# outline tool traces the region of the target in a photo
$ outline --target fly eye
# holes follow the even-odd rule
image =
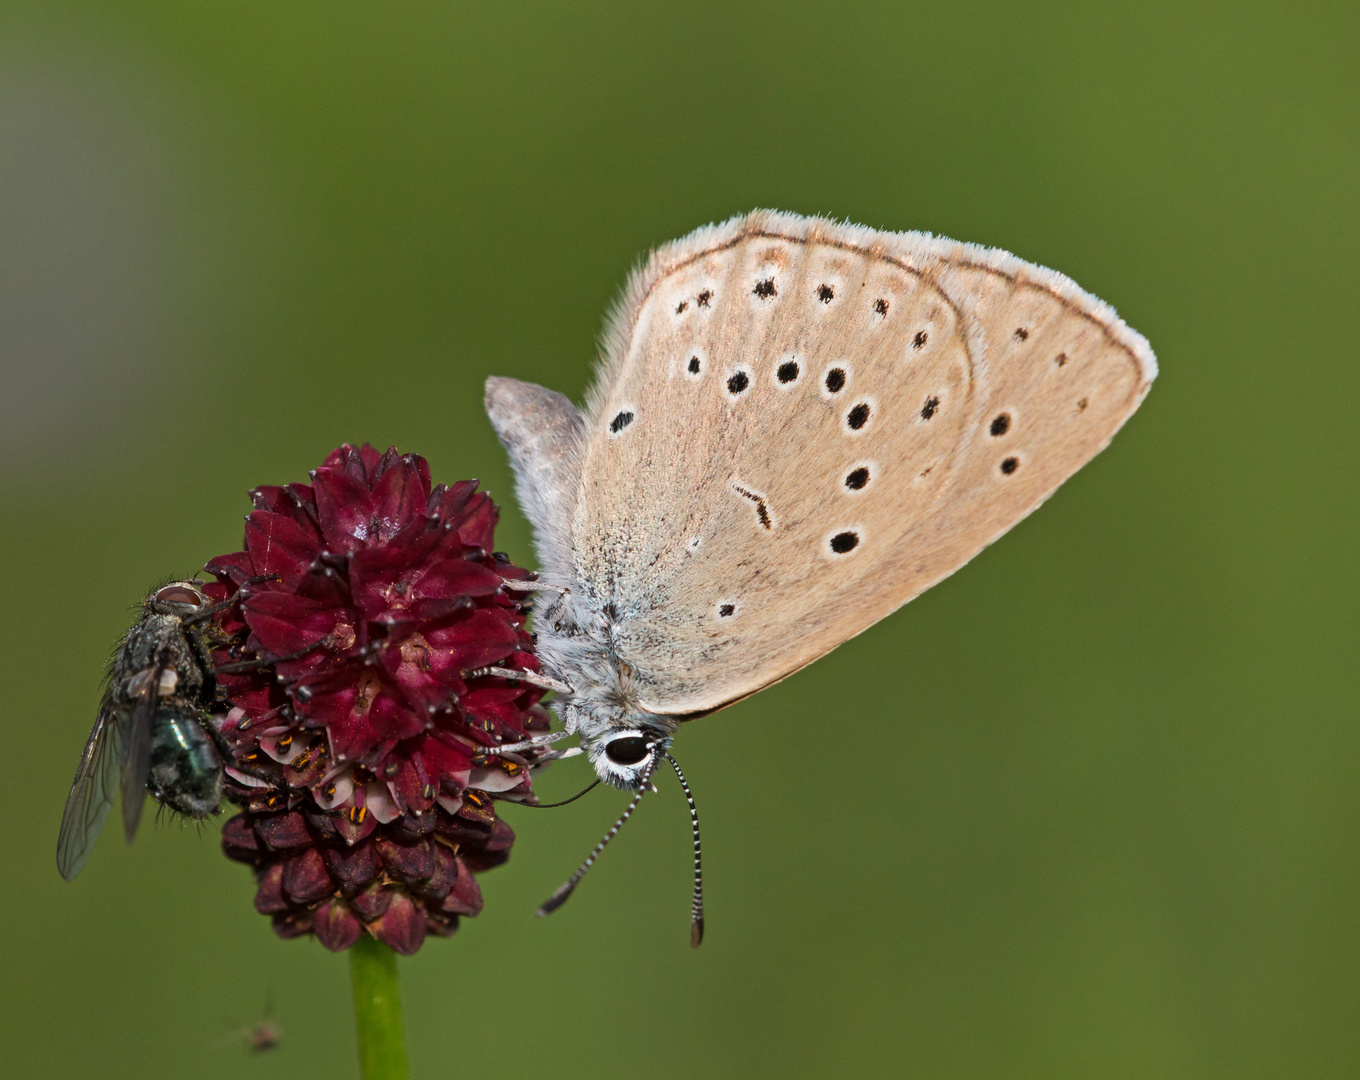
[[[161,589],[157,592],[155,598],[158,602],[182,604],[194,607],[200,606],[202,601],[200,595],[192,589],[183,586],[173,585]]]
[[[638,736],[615,738],[606,745],[605,752],[610,761],[619,765],[634,765],[640,762],[650,754],[650,748],[647,739]]]

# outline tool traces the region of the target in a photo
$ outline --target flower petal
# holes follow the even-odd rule
[[[222,843],[224,851],[229,857],[237,861],[253,863],[259,855],[260,845],[247,814],[238,814],[224,824],[222,832]]]
[[[498,518],[498,511],[489,497],[484,494],[478,494],[471,499],[467,509],[458,524],[457,531],[463,544],[489,553],[494,545],[494,531]]]
[[[346,849],[329,847],[324,850],[325,863],[331,874],[344,890],[355,891],[364,888],[376,877],[381,868],[381,862],[373,843],[365,843],[354,848]]]
[[[400,844],[385,838],[376,840],[376,847],[386,869],[395,878],[407,884],[415,884],[428,880],[435,871],[436,863],[434,848],[429,841],[412,844]]]
[[[314,933],[323,946],[333,952],[343,951],[356,944],[363,931],[362,923],[350,906],[342,900],[334,899],[323,904],[317,909],[314,919]]]
[[[325,861],[317,848],[311,847],[283,864],[282,889],[294,903],[307,904],[317,901],[333,892],[334,884],[326,870]]]
[[[392,888],[382,885],[373,885],[352,899],[351,903],[360,916],[367,921],[372,921],[380,917],[388,908],[395,893]]]
[[[398,457],[381,475],[373,487],[372,496],[375,518],[379,524],[377,539],[389,539],[397,534],[418,515],[423,518],[428,494],[427,486],[423,486],[419,472],[410,461]]]
[[[375,937],[401,955],[409,956],[418,951],[426,935],[425,915],[404,892],[395,892],[388,908],[369,928]]]
[[[475,562],[464,559],[446,559],[422,571],[411,583],[411,595],[418,599],[448,599],[460,596],[489,596],[499,591],[502,579],[495,571]]]
[[[483,608],[474,611],[471,615],[428,630],[425,635],[430,644],[440,650],[446,650],[462,669],[473,669],[493,664],[514,652],[519,644],[514,628],[497,612]]]
[[[238,587],[243,581],[256,575],[251,555],[245,551],[219,556],[205,565],[206,572],[228,579]]]
[[[459,861],[459,871],[454,886],[446,896],[440,909],[449,913],[470,916],[475,916],[482,910],[483,900],[479,885],[471,872]]]
[[[369,535],[374,517],[373,499],[366,485],[349,471],[327,470],[317,470],[313,480],[313,487],[322,536],[328,550],[338,553],[348,553],[357,550]]]
[[[286,656],[317,645],[327,638],[346,617],[346,612],[291,593],[271,591],[254,594],[243,603],[246,620],[263,649],[280,656]]]
[[[255,575],[278,574],[286,584],[308,572],[319,549],[318,539],[289,517],[262,511],[253,511],[246,520],[245,541]]]
[[[291,906],[283,892],[282,883],[284,867],[282,863],[274,863],[266,869],[259,879],[255,901],[256,910],[262,914],[272,914],[285,911]]]
[[[296,851],[309,846],[312,840],[304,819],[299,812],[292,812],[263,819],[256,823],[256,832],[267,848],[276,852]]]

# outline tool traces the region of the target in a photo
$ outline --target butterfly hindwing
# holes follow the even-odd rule
[[[498,435],[508,451],[516,477],[519,502],[534,528],[541,570],[551,579],[561,578],[570,568],[570,520],[579,489],[580,459],[584,419],[565,396],[535,385],[512,379],[492,377],[486,384],[485,407]]]

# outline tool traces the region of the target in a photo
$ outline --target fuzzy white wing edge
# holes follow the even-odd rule
[[[601,359],[583,411],[588,426],[597,419],[620,366],[624,363],[640,310],[655,284],[681,266],[755,234],[800,241],[816,240],[883,254],[902,261],[910,268],[924,270],[950,263],[998,272],[1018,282],[1037,285],[1070,304],[1100,324],[1137,359],[1146,385],[1158,376],[1157,360],[1147,339],[1127,325],[1112,306],[1087,291],[1060,272],[1024,260],[1003,249],[962,242],[919,231],[889,232],[831,219],[758,208],[720,223],[700,227],[686,236],[658,247],[633,273],[608,314],[602,336]],[[971,315],[967,294],[952,285],[945,272],[937,278],[952,302]]]

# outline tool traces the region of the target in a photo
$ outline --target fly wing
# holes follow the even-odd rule
[[[131,706],[121,772],[122,811],[127,843],[132,843],[140,821],[149,771],[150,737],[152,722],[158,703],[158,692],[161,676],[165,669],[162,664],[154,670],[154,678]]]
[[[96,721],[84,749],[66,804],[59,832],[57,852],[58,869],[65,881],[73,880],[81,871],[112,808],[123,754],[124,718],[113,705],[111,688],[105,692]]]

